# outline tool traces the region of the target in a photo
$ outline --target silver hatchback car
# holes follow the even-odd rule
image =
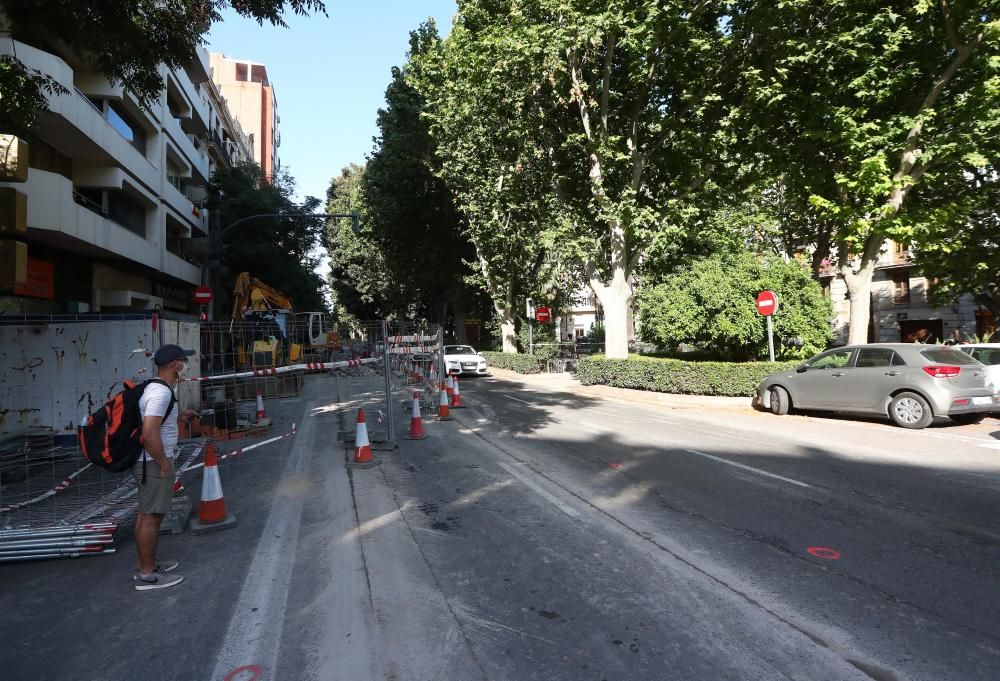
[[[947,416],[961,424],[979,423],[1000,405],[1000,399],[989,385],[985,367],[973,357],[952,347],[901,343],[847,346],[822,353],[793,370],[770,374],[758,385],[757,394],[761,405],[779,415],[787,414],[791,408],[887,415],[899,426],[914,429],[923,428],[931,424],[935,416]]]

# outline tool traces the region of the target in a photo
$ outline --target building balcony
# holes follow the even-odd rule
[[[87,161],[107,165],[116,164],[138,179],[149,191],[158,192],[160,183],[160,171],[108,121],[104,114],[74,84],[74,72],[63,60],[49,53],[16,41],[0,41],[0,55],[12,55],[16,49],[17,58],[27,66],[50,76],[66,89],[66,93],[48,96],[49,111],[40,112],[38,119],[38,135],[76,161]]]
[[[186,72],[172,72],[168,77],[175,83],[191,113],[190,117],[183,122],[182,126],[186,132],[193,134],[203,134],[207,132],[210,126],[210,112],[208,103],[203,91],[192,83]]]
[[[201,149],[196,148],[194,143],[191,139],[183,130],[177,119],[170,118],[164,122],[163,128],[171,145],[178,151],[182,161],[190,168],[192,176],[203,182],[207,182],[210,176],[209,171],[209,161],[206,153]]]
[[[17,186],[28,195],[27,208],[28,237],[54,246],[83,254],[118,260],[123,259],[155,269],[160,268],[161,252],[158,232],[150,240],[109,219],[102,206],[86,199],[74,190],[73,183],[61,175],[32,168],[26,183]]]
[[[201,282],[201,269],[196,265],[169,251],[164,251],[163,258],[162,271],[166,274],[176,279],[184,281],[190,284],[197,285]]]
[[[171,212],[181,219],[186,229],[190,231],[194,229],[205,231],[200,215],[200,212],[187,196],[173,185],[168,182],[164,182],[164,187],[162,196],[162,200],[171,210]]]

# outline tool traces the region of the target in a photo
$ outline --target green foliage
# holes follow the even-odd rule
[[[325,13],[324,4],[318,0],[178,0],[84,0],[0,0],[0,15],[5,16],[14,39],[30,44],[43,45],[57,44],[68,48],[89,66],[105,75],[114,84],[120,83],[144,103],[157,100],[164,86],[158,69],[163,63],[170,69],[180,69],[190,62],[197,47],[205,42],[204,36],[212,24],[220,20],[222,9],[228,9],[244,17],[284,27],[283,14],[289,10],[296,14]],[[21,62],[14,60],[4,68],[21,75],[0,76],[1,106],[15,128],[30,128],[34,112],[22,104],[41,103],[36,109],[45,110],[45,92],[51,92],[44,80],[37,79]],[[16,103],[8,110],[8,102]]]
[[[591,356],[580,361],[577,376],[583,385],[603,384],[615,387],[678,394],[749,397],[754,395],[760,380],[771,373],[795,368],[799,362],[774,363],[764,362],[730,363],[720,362],[691,362],[679,360],[632,356],[625,360],[609,359],[603,356]]]
[[[596,344],[603,344],[605,341],[605,324],[601,321],[596,321],[592,326],[589,333],[581,341],[585,343]]]
[[[995,173],[1000,147],[1000,36],[997,0],[981,2],[765,2],[745,3],[730,19],[733,39],[747,46],[736,66],[746,97],[732,128],[742,136],[747,158],[788,195],[792,208],[801,216],[794,231],[798,242],[815,245],[821,259],[831,249],[852,293],[851,339],[864,338],[868,321],[868,290],[883,241],[888,238],[912,244],[927,232],[921,228],[940,207],[954,207],[976,169]]]
[[[338,237],[327,239],[333,265],[333,286],[340,301],[358,317],[397,316],[447,322],[449,305],[455,312],[455,337],[464,332],[464,311],[467,304],[475,305],[475,298],[466,291],[465,280],[470,270],[466,262],[473,258],[473,248],[463,233],[463,220],[453,204],[452,192],[436,174],[435,143],[429,133],[429,123],[423,116],[425,98],[408,82],[407,75],[418,67],[427,52],[437,49],[437,29],[431,21],[410,34],[410,56],[404,68],[392,68],[392,79],[385,92],[385,107],[379,110],[377,120],[379,135],[365,168],[351,167],[332,180],[327,203],[357,210],[362,214],[361,235],[349,235],[342,231]]]
[[[759,359],[767,357],[766,321],[756,310],[754,302],[761,290],[772,290],[778,294],[781,306],[773,318],[777,355],[786,358],[808,357],[824,349],[833,338],[831,327],[832,310],[830,302],[802,264],[796,261],[786,262],[776,256],[760,257],[747,252],[701,259],[670,277],[664,283],[642,289],[637,300],[641,319],[641,338],[662,348],[671,350],[683,344],[693,344],[711,351],[721,358],[733,360]],[[780,346],[776,341],[782,338],[799,338],[805,343],[801,349]]]
[[[962,185],[950,200],[932,195],[921,197],[933,205],[923,220],[914,221],[914,248],[916,261],[925,275],[940,280],[932,289],[932,300],[939,305],[954,305],[965,294],[971,294],[976,302],[992,312],[995,318],[1000,319],[1000,217],[996,209],[1000,204],[1000,179],[983,172],[975,172],[972,181],[962,181]]]
[[[330,258],[331,273],[329,279],[334,305],[340,316],[363,320],[384,318],[406,303],[395,293],[401,289],[393,277],[373,232],[372,224],[361,191],[365,167],[352,164],[341,170],[340,174],[332,178],[327,193],[327,212],[333,214],[350,214],[356,211],[360,214],[359,232],[355,234],[343,220],[330,220],[326,227],[325,242]]]
[[[236,273],[244,271],[290,296],[297,311],[326,310],[323,279],[314,271],[318,265],[316,249],[320,242],[323,226],[323,219],[265,217],[242,223],[221,236],[225,262],[232,275],[226,285],[230,291]],[[221,168],[216,171],[209,186],[209,209],[218,217],[220,229],[224,230],[238,220],[260,214],[300,214],[321,212],[319,200],[309,196],[301,205],[292,200],[295,190],[294,180],[284,170],[269,182],[257,163],[245,163],[229,168]]]
[[[725,63],[729,47],[720,5],[704,3],[695,8],[679,0],[652,3],[636,0],[606,4],[535,1],[524,3],[461,0],[457,21],[442,52],[423,72],[437,76],[427,91],[432,129],[442,152],[442,174],[455,189],[498,313],[508,314],[548,249],[590,281],[608,313],[608,338],[624,353],[627,280],[643,250],[654,241],[685,233],[708,202],[701,191],[712,189],[721,123],[726,107],[718,95],[720,67]]]
[[[485,351],[481,354],[486,358],[489,367],[509,370],[522,374],[535,374],[542,373],[545,368],[545,360],[534,356],[515,353],[497,352]]]
[[[553,323],[543,324],[526,320],[521,325],[518,335],[519,350],[523,353],[529,353],[529,348],[533,346],[533,356],[542,359],[550,359],[558,356],[558,346],[556,345],[555,328]],[[531,330],[531,343],[529,343],[529,327]]]

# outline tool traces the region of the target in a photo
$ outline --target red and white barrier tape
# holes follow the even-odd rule
[[[207,382],[230,379],[259,377],[277,375],[302,370],[310,371],[317,370],[325,370],[355,367],[365,364],[373,364],[381,362],[381,358],[364,358],[333,362],[306,363],[279,367],[272,367],[237,373],[211,376],[191,377],[182,377],[179,381],[194,381]]]
[[[31,499],[14,504],[7,505],[0,507],[0,513],[7,512],[30,505],[51,497],[68,488],[78,476],[91,467],[93,464],[89,463],[65,478],[58,484],[50,490],[39,495]]]
[[[241,448],[225,454],[221,454],[217,457],[219,461],[232,457],[237,457],[250,451],[296,435],[296,424],[293,423],[291,430],[287,433]],[[185,465],[181,470],[177,472],[177,478],[174,485],[174,493],[176,494],[185,489],[180,480],[180,476],[191,471],[204,467],[204,460],[201,463]],[[193,461],[195,457],[190,460]]]

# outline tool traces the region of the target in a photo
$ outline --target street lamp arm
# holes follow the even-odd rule
[[[360,215],[356,210],[351,213],[347,214],[315,213],[289,214],[258,214],[245,217],[235,221],[224,228],[216,235],[216,239],[221,239],[227,232],[236,227],[251,220],[268,217],[287,218],[350,218],[352,221],[352,229],[356,234],[359,230],[359,225]]]

